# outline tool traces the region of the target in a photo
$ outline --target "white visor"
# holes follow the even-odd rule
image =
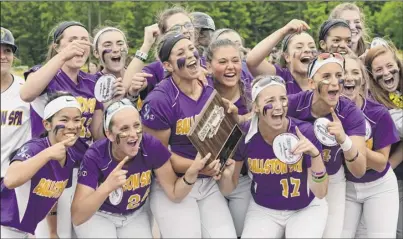
[[[252,101],[254,102],[261,91],[270,86],[276,85],[280,85],[286,89],[285,85],[272,79],[268,77],[263,79],[254,85],[252,89]],[[254,112],[253,111],[252,116],[251,123],[247,134],[245,137],[245,143],[249,142],[249,141],[258,131],[258,115]],[[270,76],[272,77],[276,77],[282,79],[281,77],[277,76]]]
[[[325,65],[329,63],[335,63],[339,64],[344,70],[343,62],[338,59],[335,57],[331,57],[321,61],[315,61],[313,67],[313,69],[311,70],[309,75],[308,78],[313,79],[313,77],[320,68]]]
[[[59,111],[65,108],[76,108],[80,110],[81,113],[81,107],[77,100],[72,96],[62,96],[53,100],[46,105],[44,109],[44,115],[43,119],[46,120],[53,116],[55,114]]]
[[[112,118],[115,114],[122,110],[126,108],[132,108],[136,110],[138,110],[134,106],[130,101],[125,101],[125,99],[121,100],[112,104],[107,108],[105,113],[106,115],[106,117],[104,123],[104,130],[107,131],[108,131],[109,126]],[[128,103],[130,102],[130,104]]]
[[[126,44],[127,44],[126,36],[125,35],[122,31],[117,28],[111,27],[107,27],[101,30],[96,34],[94,38],[93,43],[94,49],[96,46],[97,42],[99,38],[104,32],[111,31],[116,31],[120,32],[123,36]]]

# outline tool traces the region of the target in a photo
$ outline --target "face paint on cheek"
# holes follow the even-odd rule
[[[64,129],[65,127],[65,125],[56,125],[53,131],[56,136],[57,134],[60,129]]]
[[[198,60],[200,57],[198,51],[194,51],[193,53],[195,58]]]
[[[105,61],[105,57],[104,59],[105,54],[113,52],[112,51],[112,49],[106,49],[102,52],[101,59],[104,63]]]
[[[120,144],[121,141],[120,140],[129,136],[128,135],[127,133],[120,133],[116,135],[116,140],[117,144]]]
[[[321,93],[321,91],[322,87],[330,84],[331,83],[327,80],[323,80],[319,82],[318,85],[318,92]]]
[[[383,76],[381,75],[375,75],[374,77],[376,81],[377,82],[378,82],[383,79]]]
[[[400,71],[397,69],[393,69],[389,71],[391,75],[392,74],[393,75],[398,73]]]
[[[268,110],[273,109],[273,105],[270,103],[266,105],[263,107],[263,116],[266,116]]]
[[[177,61],[177,65],[180,70],[182,68],[185,67],[186,62],[186,58],[179,58]]]

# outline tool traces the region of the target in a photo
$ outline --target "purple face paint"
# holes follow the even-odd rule
[[[266,105],[263,107],[263,116],[266,116],[268,110],[273,109],[273,105],[270,103]]]
[[[184,58],[179,58],[177,61],[177,65],[180,70],[182,68],[185,67],[186,62],[186,58],[182,57]]]
[[[105,49],[102,53],[101,58],[103,62],[105,62],[104,55],[108,53],[111,53],[112,51],[112,49]]]
[[[193,53],[195,58],[198,60],[200,58],[199,53],[198,51],[194,51],[194,53]]]
[[[56,125],[53,131],[56,136],[57,134],[60,129],[64,129],[65,127],[65,125]]]

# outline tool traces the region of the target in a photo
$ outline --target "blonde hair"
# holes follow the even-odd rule
[[[189,17],[189,18],[192,22],[192,17],[190,13],[191,12],[189,8],[183,7],[179,5],[174,5],[174,6],[163,10],[157,14],[157,16],[156,20],[158,24],[158,27],[161,33],[161,34],[165,34],[167,30],[167,19],[172,16],[176,14],[181,13]]]
[[[390,109],[398,108],[389,97],[389,93],[381,87],[377,81],[374,77],[372,73],[372,63],[374,59],[381,55],[386,54],[389,52],[393,54],[394,59],[398,65],[399,71],[399,75],[400,79],[398,89],[401,92],[403,92],[403,65],[401,60],[397,56],[396,51],[393,50],[393,47],[380,45],[370,49],[367,54],[365,58],[365,65],[367,70],[369,74],[369,89],[371,94],[374,99],[385,106]]]
[[[361,37],[358,41],[357,46],[356,55],[360,56],[365,52],[367,48],[367,44],[369,41],[369,30],[365,25],[365,16],[364,14],[358,6],[354,3],[347,2],[338,5],[332,10],[329,16],[329,19],[340,19],[341,13],[344,11],[348,10],[355,11],[359,13],[360,19],[362,26],[362,33],[363,33]]]

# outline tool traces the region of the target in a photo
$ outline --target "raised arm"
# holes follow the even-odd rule
[[[138,76],[138,78],[134,78],[136,73],[141,73],[144,66],[144,62],[136,57],[134,57],[127,68],[124,75],[123,82],[126,88],[129,89],[129,94],[132,95],[138,94],[140,91],[144,90],[147,86],[147,81],[143,79]],[[159,34],[158,24],[153,24],[153,25],[145,27],[144,32],[144,40],[143,44],[139,50],[143,54],[149,56],[150,52],[149,52]],[[135,83],[132,88],[132,79]]]
[[[43,92],[49,84],[58,71],[63,65],[67,61],[71,59],[76,56],[81,56],[85,53],[85,48],[92,45],[87,41],[80,40],[76,40],[71,42],[59,53],[55,56],[42,67],[35,72],[29,74],[24,85],[21,87],[20,94],[21,99],[26,102],[31,102]]]
[[[248,68],[253,76],[257,76],[263,74],[276,75],[276,69],[273,64],[269,63],[265,58],[270,55],[271,51],[287,34],[294,33],[299,33],[309,28],[308,24],[300,20],[294,19],[285,26],[279,29],[270,35],[260,42],[249,52],[247,56],[246,61]]]

